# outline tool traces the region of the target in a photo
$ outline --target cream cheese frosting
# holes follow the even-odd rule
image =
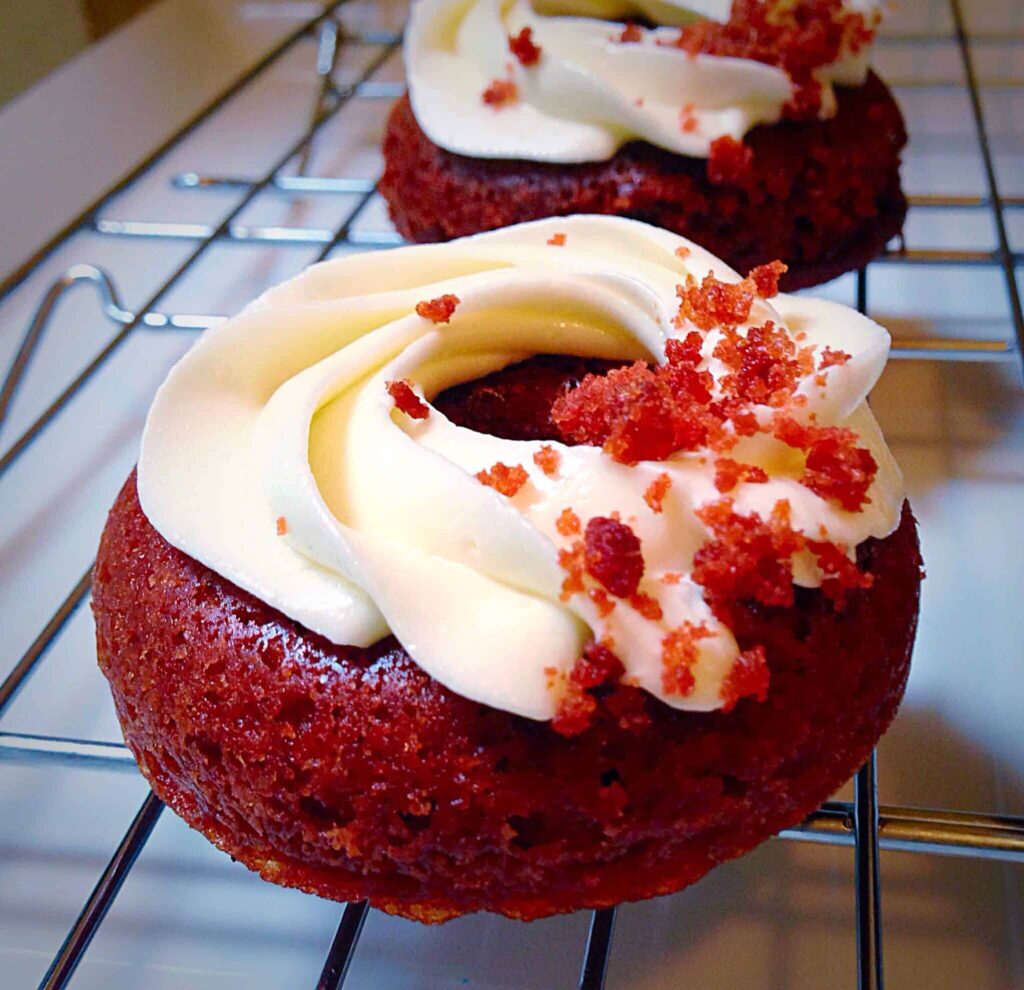
[[[727,136],[739,141],[754,125],[778,122],[794,90],[784,70],[749,59],[701,54],[693,56],[671,44],[678,32],[667,27],[641,31],[636,43],[619,43],[624,24],[608,19],[641,15],[659,25],[678,25],[697,16],[722,21],[729,17],[730,0],[552,0],[541,7],[526,0],[418,0],[413,5],[405,37],[405,62],[410,98],[416,119],[430,140],[448,151],[476,158],[571,163],[607,160],[628,141],[641,140],[689,157],[708,157],[713,140]],[[855,52],[848,51],[815,74],[823,86],[822,117],[835,113],[834,85],[860,85],[868,71],[868,45]],[[536,64],[525,68],[510,52],[508,40],[526,28],[543,53]],[[515,84],[518,98],[498,107],[486,104],[481,95],[494,80],[507,80]],[[854,10],[874,10],[874,3],[860,0],[847,5]],[[683,112],[691,123],[682,127]]]
[[[665,461],[621,465],[597,447],[549,443],[561,457],[557,471],[547,475],[532,459],[543,443],[501,439],[457,426],[436,409],[419,421],[396,409],[386,383],[404,379],[428,402],[441,391],[541,353],[661,361],[667,341],[694,328],[675,325],[678,285],[690,274],[737,282],[739,275],[695,244],[659,229],[621,218],[584,216],[540,221],[446,243],[350,256],[319,264],[270,290],[229,321],[207,331],[171,371],[148,413],[138,468],[138,487],[144,514],[170,543],[333,643],[367,646],[392,632],[423,670],[460,695],[534,719],[551,719],[559,705],[551,674],[567,675],[590,640],[613,641],[629,680],[677,709],[708,710],[722,707],[722,687],[739,653],[733,634],[713,614],[691,574],[694,554],[709,536],[696,512],[720,498],[707,450],[675,454]],[[864,400],[888,358],[889,336],[879,325],[844,306],[803,295],[756,299],[747,327],[769,319],[810,345],[840,349],[851,357],[801,384],[788,412],[799,421],[854,428],[879,466],[862,511],[849,512],[805,487],[769,433],[742,439],[742,461],[764,468],[768,483],[740,485],[733,494],[737,512],[767,515],[779,499],[789,500],[794,530],[851,547],[896,529],[903,499],[902,477]],[[664,617],[652,622],[624,604],[605,616],[585,594],[563,600],[558,517],[568,506],[583,520],[619,513],[641,540],[645,569],[639,590],[657,600]],[[664,690],[660,645],[668,632],[686,622],[707,625],[693,667],[694,689],[684,697]],[[529,480],[510,498],[481,483],[475,475],[499,462],[525,468]],[[417,315],[417,303],[451,293],[460,301],[447,325]],[[662,472],[672,479],[661,513],[654,513],[643,495]],[[794,559],[795,583],[814,587],[822,581],[813,557]],[[712,330],[701,350],[712,376],[722,377]],[[676,585],[659,580],[668,572],[682,576]]]

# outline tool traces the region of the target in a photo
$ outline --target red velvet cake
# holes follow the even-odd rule
[[[396,250],[382,272],[378,255],[318,265],[206,335],[169,376],[151,410],[139,465],[115,501],[99,548],[93,594],[99,664],[109,681],[126,740],[156,793],[185,821],[267,880],[431,923],[482,909],[525,920],[673,892],[806,816],[856,772],[894,716],[907,680],[922,574],[915,524],[897,471],[862,399],[885,361],[882,329],[839,305],[776,293],[781,265],[737,277],[692,244],[625,220],[572,217],[440,246]],[[579,646],[544,653],[566,628]],[[644,278],[651,295],[623,297]]]

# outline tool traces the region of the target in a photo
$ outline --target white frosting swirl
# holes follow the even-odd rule
[[[443,244],[352,256],[320,264],[263,295],[233,319],[208,331],[174,368],[156,396],[146,424],[138,473],[140,499],[148,519],[169,542],[289,616],[337,644],[369,645],[392,631],[420,667],[460,695],[536,719],[551,718],[558,704],[547,671],[569,672],[590,637],[611,638],[631,680],[675,707],[699,710],[721,707],[721,687],[739,651],[731,633],[714,618],[690,575],[693,554],[709,536],[695,510],[720,498],[707,450],[627,467],[593,447],[550,444],[562,457],[557,473],[549,477],[532,460],[542,443],[504,440],[456,426],[435,409],[422,421],[397,411],[385,383],[406,378],[427,400],[451,385],[479,377],[540,352],[618,359],[661,359],[677,312],[676,287],[688,273],[734,281],[739,276],[701,248],[665,231],[615,217],[575,217],[541,221]],[[741,484],[733,493],[737,512],[768,514],[779,499],[789,499],[794,529],[853,547],[870,536],[884,537],[898,525],[903,482],[864,399],[884,366],[890,341],[884,329],[835,302],[784,295],[755,303],[751,323],[772,319],[813,344],[841,349],[853,357],[827,370],[825,388],[805,381],[794,417],[853,427],[880,466],[863,512],[847,512],[799,484],[800,470],[767,433],[743,440],[735,456],[768,471],[768,484]],[[663,620],[646,620],[624,602],[604,618],[585,594],[562,601],[557,518],[569,506],[584,520],[618,511],[641,539],[646,568],[640,590],[658,600]],[[699,644],[694,691],[685,698],[664,693],[661,678],[661,638],[686,621],[706,624],[714,635]],[[473,475],[499,462],[525,467],[530,481],[511,499],[480,483]],[[461,300],[449,324],[435,324],[415,313],[416,303],[447,293]],[[654,514],[643,493],[662,471],[673,480],[661,514]],[[814,587],[821,577],[810,557],[795,560],[796,582]],[[667,571],[684,575],[677,585],[658,580]],[[547,243],[555,232],[566,234],[564,247]],[[710,333],[703,353],[711,355],[718,333]]]
[[[708,157],[712,141],[726,135],[738,140],[757,124],[777,122],[794,92],[784,70],[748,59],[700,54],[695,57],[671,45],[678,32],[668,27],[643,32],[640,42],[623,44],[617,40],[625,26],[603,18],[641,14],[659,24],[679,24],[695,15],[721,21],[728,18],[731,0],[553,0],[544,8],[578,16],[547,16],[525,0],[419,0],[413,5],[405,41],[406,73],[414,115],[429,139],[446,150],[476,158],[572,163],[607,160],[627,141],[642,140],[685,156]],[[861,85],[867,73],[869,52],[866,46],[817,71],[823,86],[822,116],[832,116],[836,108],[832,84]],[[538,64],[524,68],[510,52],[507,40],[528,26],[542,54]],[[483,91],[496,79],[510,79],[517,87],[518,99],[496,108],[483,102]],[[850,9],[873,9],[873,0],[855,0]],[[686,131],[682,126],[683,107],[695,123]]]

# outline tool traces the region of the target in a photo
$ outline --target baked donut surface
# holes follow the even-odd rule
[[[907,208],[899,177],[900,153],[908,138],[900,111],[887,86],[872,72],[863,86],[837,89],[838,113],[830,120],[755,127],[744,140],[753,155],[748,166],[734,170],[710,165],[708,160],[682,156],[642,142],[629,143],[608,161],[582,164],[552,164],[523,161],[477,159],[450,153],[430,141],[417,122],[406,95],[391,110],[383,145],[385,171],[379,185],[399,233],[413,242],[436,242],[545,217],[575,214],[612,214],[640,220],[694,240],[741,273],[779,258],[790,267],[779,286],[785,292],[825,282],[871,261],[902,228]]]
[[[671,893],[806,816],[856,771],[893,717],[905,686],[916,622],[921,571],[915,524],[908,505],[894,534],[861,545],[858,562],[875,576],[872,588],[850,592],[845,610],[837,613],[821,592],[799,589],[791,610],[741,603],[733,616],[738,641],[766,645],[771,681],[767,701],[741,700],[732,711],[703,714],[674,710],[635,689],[597,689],[601,699],[593,726],[569,739],[549,726],[458,697],[421,671],[392,637],[366,649],[337,646],[310,632],[167,543],[142,512],[132,474],[110,513],[97,560],[93,598],[100,666],[110,682],[126,740],[155,792],[184,820],[265,879],[338,900],[368,899],[378,909],[429,923],[484,909],[523,919]],[[595,362],[540,357],[439,396],[436,406],[460,424],[516,439],[550,435],[550,402]]]

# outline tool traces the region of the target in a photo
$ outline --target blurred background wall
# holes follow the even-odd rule
[[[0,0],[0,105],[5,103],[87,46],[91,41],[98,40],[155,0]]]

